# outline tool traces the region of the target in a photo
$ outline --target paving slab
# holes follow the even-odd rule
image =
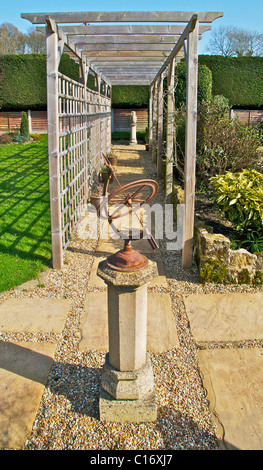
[[[184,298],[187,315],[189,319],[191,331],[196,341],[239,341],[253,339],[263,339],[263,293],[238,293],[216,294],[193,294]]]
[[[0,304],[0,330],[5,332],[36,333],[60,333],[64,327],[65,321],[69,311],[71,303],[71,299],[29,298],[17,299],[8,299]]]
[[[151,293],[148,293],[148,311],[147,334],[147,349],[153,352],[164,352],[179,344],[176,327],[176,322],[171,307],[171,302],[169,294],[163,293]],[[102,292],[89,292],[86,297],[85,306],[82,314],[81,325],[80,325],[82,337],[79,347],[81,351],[94,349],[108,352],[108,331],[107,308],[107,291]]]
[[[54,357],[56,347],[55,343],[42,342],[42,343],[25,342],[15,343],[0,341],[0,394],[1,398],[0,403],[0,449],[20,449],[24,447],[25,441],[29,438],[31,431],[40,403]]]
[[[204,386],[206,388],[212,414],[219,438],[219,444],[222,449],[227,450],[263,450],[263,392],[262,388],[263,380],[263,348],[247,348],[245,349],[237,348],[235,349],[217,349],[201,350],[198,352],[199,364]]]

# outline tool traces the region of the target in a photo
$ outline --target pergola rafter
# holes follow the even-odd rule
[[[166,147],[166,202],[171,204],[172,190],[174,135],[174,66],[185,56],[187,73],[186,106],[185,203],[185,216],[184,239],[182,261],[183,267],[190,267],[192,263],[192,249],[194,214],[197,99],[198,43],[204,33],[211,29],[211,23],[224,14],[221,12],[147,11],[126,11],[124,12],[80,12],[24,13],[20,15],[35,25],[41,25],[37,29],[46,34],[47,50],[48,125],[49,141],[52,240],[53,252],[53,267],[61,267],[63,262],[63,251],[66,247],[77,221],[77,213],[87,194],[88,182],[93,178],[89,166],[90,161],[95,162],[95,171],[99,163],[102,148],[110,148],[110,90],[112,85],[148,85],[150,89],[149,118],[149,142],[153,162],[157,164],[157,174],[159,178],[162,173],[163,127],[163,79],[167,76],[167,124]],[[62,52],[69,54],[80,66],[81,85],[58,73],[58,68]],[[97,91],[93,92],[86,87],[89,72],[96,76]],[[69,179],[70,169],[75,168]],[[100,91],[104,82],[104,94]],[[64,155],[71,156],[65,161]],[[74,192],[76,183],[78,189]],[[64,157],[64,164],[60,163]]]

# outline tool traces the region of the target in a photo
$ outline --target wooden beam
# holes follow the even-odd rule
[[[59,153],[59,127],[58,104],[58,37],[57,32],[53,32],[49,23],[46,29],[47,75],[47,104],[48,126],[48,147],[49,169],[50,202],[51,222],[52,257],[53,269],[61,269],[63,262],[62,237],[61,220],[60,193],[60,176]]]
[[[162,177],[162,158],[163,136],[163,74],[161,74],[158,80],[158,112],[157,117],[158,115],[157,126],[157,177],[160,178]]]
[[[216,12],[172,11],[129,11],[97,12],[90,11],[86,12],[60,12],[38,13],[21,13],[21,17],[28,20],[33,24],[45,24],[45,18],[48,16],[52,17],[57,23],[110,23],[115,22],[119,23],[126,22],[150,23],[155,22],[178,23],[182,22],[185,23],[189,22],[193,14],[198,14],[199,20],[202,23],[211,23],[216,19],[223,16],[223,12]]]
[[[128,34],[133,35],[137,34],[150,35],[154,34],[163,35],[174,35],[176,34],[181,35],[185,27],[185,24],[159,25],[151,25],[147,24],[141,25],[115,25],[109,24],[103,25],[98,24],[94,25],[83,25],[73,26],[75,25],[66,26],[60,25],[61,28],[65,34],[74,35],[86,34],[87,35],[97,35],[101,34],[103,35],[107,34],[118,35]],[[211,25],[202,25],[199,29],[199,34],[202,34],[211,29]],[[37,25],[36,30],[42,33],[45,33],[45,28]]]
[[[96,57],[102,57],[103,59],[111,57],[117,58],[120,57],[126,58],[128,60],[132,57],[134,57],[138,59],[142,59],[142,57],[156,58],[162,58],[164,59],[170,56],[169,51],[149,51],[151,50],[143,51],[131,51],[127,50],[121,51],[116,51],[112,50],[114,51],[83,51],[85,57],[89,58]]]
[[[103,70],[131,70],[149,70],[149,69],[158,71],[159,69],[160,64],[154,64],[148,63],[150,64],[144,63],[138,63],[137,61],[133,63],[123,62],[125,63],[112,63],[110,62],[106,64],[98,64],[96,65],[98,69]]]
[[[117,36],[109,35],[102,35],[94,36],[80,35],[67,35],[71,39],[74,44],[167,44],[174,45],[176,41],[180,38],[180,35],[171,35],[167,36],[163,35],[115,35]]]
[[[155,163],[157,162],[157,152],[156,154],[157,148],[157,123],[158,103],[158,98],[157,81],[155,81],[153,89],[153,113],[152,140],[152,162]]]
[[[149,141],[149,151],[151,155],[152,153],[152,147],[153,129],[153,86],[150,87],[149,102],[149,108],[148,123]]]
[[[198,70],[198,22],[196,22],[195,29],[189,33],[187,41],[186,85],[186,126],[185,149],[185,161],[184,170],[185,174],[184,191],[185,217],[184,238],[184,242],[182,254],[182,265],[184,269],[192,267],[193,255],[194,218],[195,192],[195,179],[196,157],[196,143],[197,121],[197,92]]]
[[[172,47],[174,43],[170,44],[160,44],[162,43],[155,44],[151,44],[146,42],[139,44],[134,43],[120,44],[109,43],[101,44],[100,43],[94,44],[85,43],[84,39],[83,42],[78,43],[78,47],[82,52],[89,51],[139,51],[171,51]]]
[[[48,29],[48,30],[57,34],[59,39],[63,41],[64,47],[67,47],[70,52],[82,62],[82,67],[87,67],[86,59],[82,52],[65,34],[58,26],[54,20],[54,19],[50,17],[46,17],[46,21]],[[107,81],[106,77],[100,77],[104,79],[103,80]],[[93,72],[98,73],[95,68]]]
[[[112,79],[111,81],[112,85],[142,85],[149,86],[151,82],[151,80],[144,79],[138,80],[132,79],[126,78],[128,79]]]
[[[163,64],[155,78],[155,81],[165,69],[171,61],[171,60],[177,56],[180,50],[183,46],[185,40],[188,36],[190,32],[194,30],[197,20],[197,16],[196,14],[191,17],[191,18],[189,22],[179,40]]]
[[[167,78],[167,111],[166,150],[166,181],[165,188],[166,204],[172,204],[173,182],[173,159],[174,137],[174,75],[175,59],[172,59],[168,67],[169,67]]]
[[[121,57],[117,57],[109,59],[101,57],[97,57],[99,58],[94,58],[89,61],[90,65],[101,66],[108,66],[112,64],[112,66],[119,66],[126,65],[133,66],[137,64],[143,66],[155,66],[159,67],[161,66],[163,62],[163,58],[161,57],[157,58],[145,57],[140,59],[139,57],[133,57],[129,58]]]

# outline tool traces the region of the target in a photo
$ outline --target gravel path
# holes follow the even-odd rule
[[[33,427],[31,435],[25,446],[26,450],[178,450],[211,450],[218,449],[216,437],[207,400],[198,369],[197,352],[198,347],[191,335],[183,301],[183,295],[194,293],[255,292],[263,289],[246,286],[200,285],[197,271],[195,267],[185,271],[181,269],[181,252],[166,252],[166,240],[161,241],[161,256],[167,276],[168,288],[161,291],[170,292],[173,312],[176,317],[180,346],[161,354],[151,354],[157,394],[158,417],[156,422],[135,424],[131,423],[118,424],[99,421],[99,412],[98,408],[101,373],[105,357],[103,352],[94,350],[85,352],[79,352],[78,345],[81,338],[80,319],[88,289],[88,281],[98,240],[80,240],[75,237],[66,253],[64,266],[61,271],[50,270],[47,275],[44,287],[37,287],[24,291],[16,288],[0,296],[0,301],[10,298],[41,297],[68,298],[72,299],[72,305],[62,335],[33,335],[6,334],[1,338],[5,341],[54,341],[58,343],[55,358],[44,394]],[[154,202],[164,201],[164,193],[162,185]],[[146,163],[150,177],[156,178],[151,165]],[[228,347],[227,344],[210,344],[209,347]],[[255,347],[254,343],[245,346]]]

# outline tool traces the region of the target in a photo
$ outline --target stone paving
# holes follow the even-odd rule
[[[205,388],[206,388],[214,421],[222,441],[222,448],[259,450],[263,450],[263,348],[258,347],[252,348],[233,347],[234,343],[239,344],[246,340],[263,339],[263,293],[229,293],[227,294],[194,294],[185,298],[185,305],[192,333],[196,341],[205,344],[207,349],[199,349],[198,354],[200,370]],[[209,343],[231,342],[231,346],[225,349],[219,348],[209,349]]]
[[[263,293],[251,294],[229,294],[193,294],[185,297],[185,305],[191,332],[196,342],[205,345],[198,350],[200,373],[209,399],[211,412],[214,419],[223,449],[263,449],[263,351],[261,347],[250,348],[234,347],[235,341],[263,339]],[[21,448],[30,434],[55,353],[56,342],[47,342],[13,343],[0,341],[0,448]],[[0,304],[0,328],[1,332],[61,334],[71,305],[71,300],[26,298],[6,300]],[[94,263],[89,280],[89,286],[94,288],[94,292],[88,292],[82,319],[82,339],[79,345],[80,350],[98,349],[107,351],[107,316],[106,301],[107,291],[103,281],[96,274],[98,262],[108,253],[116,251],[117,242],[101,240],[98,246]],[[171,300],[168,293],[158,292],[158,287],[166,287],[166,278],[161,261],[156,254],[159,275],[149,287],[148,327],[147,346],[149,350],[160,352],[165,351],[178,344],[175,319],[171,310]],[[135,162],[133,176],[145,177],[143,168]],[[220,348],[220,342],[232,341],[228,348]],[[217,341],[218,347],[210,349],[209,344]],[[139,246],[141,250],[149,253],[147,246]],[[123,167],[119,172],[119,176],[126,173]],[[131,180],[131,176],[126,174],[125,182]],[[28,286],[34,285],[34,281],[29,281]]]

